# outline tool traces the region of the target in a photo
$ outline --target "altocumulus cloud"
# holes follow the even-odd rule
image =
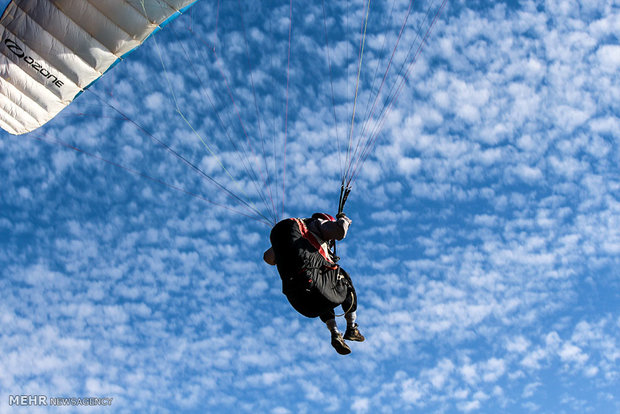
[[[347,209],[354,222],[347,240],[338,246],[343,265],[354,278],[360,299],[359,323],[368,340],[345,359],[333,352],[326,328],[294,313],[281,294],[278,275],[260,261],[268,242],[269,227],[83,154],[26,137],[3,136],[0,141],[2,302],[0,308],[0,412],[11,412],[9,394],[113,397],[112,407],[101,407],[100,412],[321,412],[351,410],[358,412],[578,412],[611,412],[619,410],[618,283],[620,232],[618,149],[620,9],[612,0],[581,3],[575,1],[447,3],[353,188]],[[103,78],[35,137],[57,139],[232,208],[248,211],[154,142],[150,134],[173,147],[213,177],[266,211],[273,202],[256,197],[257,187],[269,188],[281,211],[283,164],[280,151],[284,141],[289,5],[244,5],[243,26],[236,8],[202,0]],[[364,2],[336,2],[327,6],[328,55],[321,6],[294,4],[290,70],[285,214],[305,216],[335,206],[341,166],[336,143],[348,134]],[[369,24],[366,58],[387,63],[391,50],[382,51],[383,31],[393,46],[409,2],[396,0],[391,30]],[[277,148],[267,139],[267,163],[247,146],[244,128],[250,137],[277,136]],[[372,7],[370,24],[390,15],[390,5]],[[253,178],[238,156],[244,150],[249,164],[272,179]],[[359,102],[368,102],[369,76],[362,76]],[[97,97],[120,109],[149,133],[123,119]],[[177,108],[205,140],[208,150],[178,113]],[[186,65],[182,44],[200,65]],[[415,31],[407,30],[402,43],[415,39]],[[175,84],[176,103],[167,83]],[[424,13],[415,8],[412,23]]]

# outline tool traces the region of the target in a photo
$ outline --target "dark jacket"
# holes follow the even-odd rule
[[[346,279],[342,277],[340,269],[333,259],[329,246],[330,240],[340,240],[345,237],[350,221],[342,219],[336,222],[312,218],[306,219],[291,218],[281,221],[274,226],[270,235],[275,260],[282,282],[282,289],[292,306],[303,315],[309,317],[315,317],[337,306],[343,302],[347,293]]]

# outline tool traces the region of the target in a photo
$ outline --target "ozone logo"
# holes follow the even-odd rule
[[[38,62],[32,57],[26,54],[20,45],[12,39],[6,38],[4,41],[4,43],[11,52],[20,59],[35,70],[46,79],[50,80],[52,84],[59,88],[63,86],[64,82],[58,79],[58,77],[52,73],[40,63]]]
[[[7,38],[4,43],[6,44],[9,50],[10,50],[16,55],[20,58],[24,58],[25,54],[23,50],[16,42],[12,40]]]

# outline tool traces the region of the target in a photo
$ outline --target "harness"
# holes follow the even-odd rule
[[[291,219],[297,223],[299,228],[302,238],[306,239],[318,252],[329,264],[319,267],[307,267],[300,269],[303,271],[311,269],[319,269],[334,270],[338,268],[338,266],[332,258],[331,256],[331,252],[325,243],[321,243],[315,234],[311,232],[308,228],[306,224],[303,220],[296,218]]]
[[[337,306],[345,300],[351,286],[347,275],[335,261],[327,241],[323,240],[318,234],[312,231],[311,221],[307,219],[292,218],[280,221],[272,230],[270,237],[275,254],[279,273],[282,280],[282,290],[293,307],[301,314],[308,317],[316,317]]]

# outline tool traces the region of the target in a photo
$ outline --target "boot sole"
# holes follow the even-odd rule
[[[332,342],[332,345],[335,350],[340,354],[343,355],[347,355],[351,353],[351,349],[345,344],[343,344],[339,342]]]

